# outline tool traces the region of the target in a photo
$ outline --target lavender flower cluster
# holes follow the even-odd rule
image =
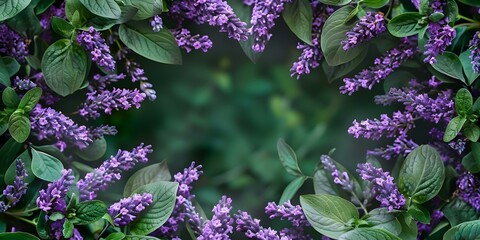
[[[456,31],[449,25],[449,21],[448,17],[446,17],[437,22],[429,22],[427,29],[429,34],[429,38],[427,42],[424,47],[425,47],[424,55],[426,56],[423,62],[432,64],[436,63],[436,56],[443,53],[447,46],[451,45],[452,42],[456,35]],[[444,13],[444,8],[447,6],[447,1],[437,0],[430,1],[430,6],[433,12]]]
[[[135,194],[130,197],[121,199],[121,200],[111,205],[108,210],[110,216],[112,216],[114,224],[117,226],[125,226],[127,225],[136,219],[137,215],[141,212],[153,202],[152,194],[148,193],[144,193],[142,194]]]
[[[20,159],[16,159],[16,175],[13,184],[7,185],[3,192],[3,196],[8,200],[7,203],[0,201],[0,212],[6,212],[10,207],[14,207],[21,199],[25,195],[27,191],[28,184],[24,180],[28,175],[26,171],[24,162]]]
[[[93,27],[89,27],[88,31],[80,31],[76,39],[79,44],[85,47],[88,52],[89,50],[92,60],[109,72],[113,72],[115,69],[115,61],[110,53],[110,49],[105,40],[102,38],[100,33],[96,31]]]
[[[379,13],[368,12],[364,17],[362,17],[352,30],[346,33],[347,38],[344,40],[342,42],[343,49],[346,51],[357,46],[362,43],[368,41],[373,38],[386,31],[386,25],[385,20],[383,14]]]

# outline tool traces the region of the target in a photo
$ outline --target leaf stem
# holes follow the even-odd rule
[[[353,190],[352,189],[351,193],[352,195],[356,200],[357,201],[364,212],[364,214],[368,214],[368,212],[367,208],[363,205],[362,200],[361,202],[359,198]]]
[[[13,214],[9,212],[4,212],[7,214],[22,221],[23,221],[32,225],[34,226],[38,225],[33,221],[19,216]]]
[[[471,18],[469,18],[465,16],[458,14],[460,15],[457,15],[458,18],[468,21],[472,23],[477,23],[479,22]]]

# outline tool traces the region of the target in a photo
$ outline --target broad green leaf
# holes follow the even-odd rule
[[[469,90],[465,88],[461,88],[457,93],[455,99],[455,109],[458,115],[465,116],[471,111],[473,104],[473,98]]]
[[[82,149],[76,149],[75,151],[76,155],[83,159],[83,160],[90,161],[94,161],[100,159],[106,152],[107,148],[107,144],[106,140],[102,137],[102,138],[94,140],[93,142],[89,144],[86,148]]]
[[[453,227],[463,222],[466,222],[480,219],[480,214],[469,204],[458,198],[454,198],[442,208],[442,212],[444,213],[445,217],[449,222],[452,227]]]
[[[140,187],[151,183],[163,181],[171,181],[171,175],[166,160],[162,161],[162,162],[150,165],[141,169],[137,171],[130,177],[125,185],[123,196],[126,197],[130,196],[134,191]]]
[[[65,216],[65,215],[59,212],[55,212],[51,213],[48,217],[48,219],[51,221],[55,221],[60,220],[66,217]]]
[[[38,1],[37,5],[35,7],[35,13],[38,15],[44,13],[49,7],[55,3],[55,0],[41,0],[43,1]]]
[[[466,118],[462,116],[456,116],[449,122],[445,131],[443,139],[444,142],[449,142],[455,138],[461,130],[466,121]]]
[[[293,33],[300,39],[306,43],[312,45],[312,20],[313,20],[311,4],[308,0],[294,0],[293,2],[285,5],[285,10],[281,13],[286,23]]]
[[[448,231],[450,228],[450,224],[446,221],[442,221],[436,225],[431,231],[426,240],[441,240],[446,231]]]
[[[28,176],[24,179],[23,179],[25,183],[30,183],[35,179],[35,175],[33,173],[31,169],[31,160],[32,162],[29,152],[29,150],[25,150],[21,155],[16,158],[16,159],[20,159],[24,163],[26,172]],[[11,184],[15,181],[16,175],[16,161],[15,161],[10,164],[10,165],[5,173],[4,180],[6,184]]]
[[[477,0],[457,0],[460,2],[470,6],[476,7],[480,7],[480,2]]]
[[[33,38],[41,33],[43,29],[37,16],[34,11],[34,5],[30,5],[23,10],[14,17],[7,20],[6,22],[11,28],[25,37],[29,38]]]
[[[449,201],[452,195],[452,194],[456,189],[456,182],[458,175],[457,171],[450,165],[447,165],[445,169],[445,179],[441,190],[438,195],[439,198],[445,201]]]
[[[344,192],[342,192],[339,186],[334,183],[333,184],[333,179],[331,176],[330,172],[322,168],[317,168],[314,174],[313,179],[314,189],[316,194],[323,194],[336,195],[340,196],[340,194]]]
[[[389,0],[363,0],[362,3],[369,7],[374,8],[380,8],[384,6],[389,3]]]
[[[467,51],[462,52],[459,57],[460,60],[463,67],[463,72],[464,72],[467,79],[467,83],[468,85],[472,85],[476,79],[480,76],[480,73],[477,73],[473,71],[472,64],[470,58],[471,50],[467,50]]]
[[[62,176],[61,172],[63,169],[63,165],[59,160],[52,156],[43,152],[38,151],[33,148],[31,149],[32,157],[32,171],[35,176],[45,181],[52,182],[58,179]]]
[[[338,238],[343,234],[353,229],[353,227],[348,223],[353,219],[358,219],[359,215],[356,207],[350,202],[342,198],[331,195],[321,194],[319,195],[304,195],[300,197],[300,202],[304,212],[309,222],[315,230],[324,235],[331,238]]]
[[[116,1],[114,0],[80,0],[81,3],[91,12],[99,16],[109,18],[116,19],[120,17],[121,11],[120,7]]]
[[[0,164],[0,180],[1,182],[4,178],[5,173],[8,168],[11,164],[17,158],[18,154],[22,147],[22,144],[19,143],[12,138],[10,138],[7,142],[3,144],[3,145],[0,149],[0,155],[2,159],[2,164]]]
[[[9,75],[11,77],[18,73],[18,70],[19,72],[21,66],[16,59],[8,56],[4,57],[2,57],[2,59]]]
[[[29,119],[25,114],[21,112],[17,112],[18,110],[12,114],[9,119],[9,132],[13,139],[15,139],[17,142],[22,143],[26,141],[30,134],[31,128],[31,124]]]
[[[0,233],[0,240],[38,240],[40,239],[30,233],[20,232],[9,232],[7,233]]]
[[[380,240],[402,240],[393,234],[381,229],[369,228],[357,228],[353,230],[346,233],[342,235],[337,239],[342,240],[373,240],[371,239]]]
[[[407,13],[401,14],[391,19],[387,26],[388,29],[391,34],[396,37],[404,37],[414,35],[419,33],[422,29],[426,28],[426,24],[420,24],[420,20],[424,16],[418,13],[408,12]]]
[[[36,87],[27,91],[23,97],[22,98],[18,106],[18,109],[22,109],[27,113],[28,113],[33,110],[33,109],[39,101],[42,94],[42,90],[40,87]]]
[[[465,126],[462,131],[462,132],[467,138],[469,140],[473,142],[477,142],[479,140],[480,136],[480,127],[474,123],[470,123],[466,125]]]
[[[413,202],[421,204],[431,199],[438,194],[443,184],[445,168],[438,152],[433,147],[426,145],[422,145],[413,150],[406,158],[400,171],[399,178],[399,188],[402,193],[413,200]]]
[[[161,226],[166,222],[173,211],[175,205],[176,199],[176,194],[178,186],[178,183],[172,182],[156,182],[146,185],[142,186],[136,189],[134,193],[149,193],[153,195],[153,203],[144,210],[140,214],[135,221],[130,224],[130,230],[132,234],[139,235],[146,235],[152,232]]]
[[[450,23],[451,23],[455,22],[457,17],[459,13],[459,9],[457,3],[454,1],[456,0],[447,0],[447,4],[445,8],[444,9],[446,17],[448,17]]]
[[[436,56],[437,62],[431,65],[433,68],[441,73],[453,78],[461,80],[462,82],[466,82],[465,77],[464,79],[462,64],[459,58],[456,54],[451,52],[445,51],[443,54]]]
[[[92,223],[99,220],[100,219],[106,214],[108,209],[106,205],[102,201],[96,200],[92,200],[94,201],[87,201],[79,203],[76,207],[75,216],[75,218],[71,219],[72,222],[76,224],[87,224]]]
[[[175,39],[172,34],[168,29],[164,28],[159,32],[154,32],[150,25],[145,24],[132,27],[122,24],[119,29],[119,37],[124,44],[135,52],[148,59],[162,63],[171,64],[181,64],[181,54]]]
[[[58,34],[63,37],[67,37],[67,38],[71,36],[75,29],[75,27],[70,23],[61,18],[55,17],[56,16],[52,17],[51,24],[53,30]]]
[[[415,222],[411,216],[406,213],[401,213],[397,218],[399,221],[402,227],[402,231],[398,236],[400,239],[405,240],[417,240],[417,235],[418,231],[416,222]]]
[[[67,219],[66,219],[63,225],[63,229],[62,234],[63,232],[63,237],[68,238],[72,237],[73,233],[74,227],[73,223]]]
[[[446,16],[443,13],[439,12],[435,12],[430,15],[429,16],[429,20],[433,22],[437,22],[444,18]]]
[[[84,81],[87,71],[88,59],[86,54],[82,47],[77,44],[65,39],[61,39],[49,46],[45,52],[42,61],[42,69],[46,83],[50,89],[62,96],[66,96],[80,89]]]
[[[160,14],[165,10],[164,7],[164,1],[160,0],[124,0],[124,1],[126,5],[130,5],[138,9],[138,10],[133,18],[135,20],[141,20],[149,18]]]
[[[335,66],[343,64],[351,61],[359,56],[365,48],[369,48],[366,44],[362,44],[354,48],[347,51],[343,50],[343,47],[341,43],[346,37],[346,32],[350,31],[355,25],[355,21],[351,21],[345,22],[345,20],[355,8],[352,6],[344,6],[333,13],[326,21],[322,30],[321,37],[321,48],[325,58],[329,66]]]
[[[345,5],[351,2],[351,0],[320,0],[320,2],[321,2],[328,5],[341,6]]]
[[[474,220],[476,221],[471,221],[462,223],[452,228],[446,232],[443,238],[445,240],[454,240],[458,239],[471,240],[477,240],[480,235],[480,220]]]
[[[132,6],[126,5],[128,6],[122,6],[121,9],[122,11],[120,17],[117,19],[112,19],[101,17],[94,17],[91,21],[93,27],[98,31],[103,31],[111,29],[114,25],[122,24],[128,22],[133,19],[133,18],[138,11],[138,9]]]
[[[20,99],[18,95],[13,88],[9,87],[8,87],[4,89],[2,93],[2,100],[6,107],[14,109],[16,109],[19,103],[20,103]]]
[[[4,62],[2,61],[0,61],[0,84],[1,84],[5,86],[10,87],[11,86],[10,75],[8,70]]]
[[[408,211],[407,211],[413,218],[422,223],[428,224],[429,222],[430,224],[430,212],[424,207],[418,204],[413,203],[413,204],[408,207]]]
[[[3,21],[11,18],[18,14],[30,4],[31,0],[0,0],[0,21]]]
[[[326,61],[322,61],[321,65],[324,72],[327,78],[328,82],[333,82],[334,80],[339,79],[350,73],[357,67],[362,63],[364,62],[366,55],[367,57],[368,50],[366,47],[357,58],[353,59],[353,60],[343,64],[335,66],[329,66],[327,62]],[[397,72],[396,70],[394,73]]]
[[[301,176],[296,178],[288,184],[286,188],[285,188],[279,201],[279,204],[282,204],[287,201],[293,198],[294,196],[303,184],[307,178],[308,177],[306,177]]]
[[[376,208],[369,212],[363,219],[368,223],[371,228],[376,228],[385,230],[394,234],[397,235],[402,232],[402,227],[400,223],[397,218],[398,213],[390,212],[385,208]]]
[[[465,155],[461,162],[464,167],[470,172],[472,173],[476,173],[480,172],[480,143],[475,142],[471,142],[471,147],[472,151]]]
[[[65,3],[65,14],[68,20],[70,20],[73,24],[75,27],[74,21],[74,17],[76,11],[77,13],[77,20],[83,21],[87,19],[91,18],[95,16],[79,1],[81,0],[66,0]],[[77,26],[80,27],[82,26]]]
[[[287,172],[292,175],[298,176],[302,176],[304,175],[301,171],[298,165],[298,161],[296,155],[294,151],[283,139],[279,139],[277,142],[277,151],[281,162]]]
[[[124,234],[120,232],[114,232],[110,234],[104,239],[107,240],[121,240],[125,238],[125,234]]]
[[[38,218],[35,220],[37,220],[36,229],[38,236],[39,236],[43,239],[45,239],[49,238],[49,234],[48,234],[46,222],[47,222],[46,217],[46,212],[44,211],[40,211]]]

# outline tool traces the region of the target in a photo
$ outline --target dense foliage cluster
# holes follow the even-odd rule
[[[261,240],[354,239],[478,239],[480,232],[480,129],[478,125],[480,110],[478,77],[480,73],[480,2],[471,0],[230,0],[28,0],[2,0],[0,4],[0,81],[2,93],[0,167],[0,184],[4,189],[0,199],[0,239],[179,239],[187,234],[193,239],[234,239],[241,236]],[[152,147],[141,142],[132,150],[120,150],[92,169],[80,162],[104,159],[107,143],[104,137],[118,134],[115,126],[97,124],[96,119],[116,111],[139,108],[146,99],[153,101],[157,98],[154,86],[133,56],[139,56],[160,63],[181,64],[181,51],[208,51],[215,43],[207,36],[192,32],[188,24],[205,24],[217,29],[233,41],[238,41],[247,56],[254,62],[273,39],[272,29],[281,17],[298,39],[299,56],[290,69],[291,76],[299,79],[319,67],[329,80],[344,79],[338,92],[349,95],[384,84],[385,93],[374,97],[375,104],[398,108],[393,113],[370,119],[354,120],[347,132],[354,137],[374,140],[387,139],[391,145],[367,151],[367,161],[357,165],[357,174],[353,174],[332,158],[334,151],[322,156],[310,176],[299,167],[295,151],[282,139],[277,144],[279,158],[286,171],[295,178],[285,189],[278,203],[269,202],[264,211],[269,218],[290,222],[284,229],[273,229],[243,210],[235,211],[231,197],[223,196],[213,208],[211,218],[207,217],[195,198],[193,185],[207,169],[194,163],[172,177],[165,162],[148,165],[134,173],[126,182],[122,198],[113,203],[98,198],[99,194],[121,179],[125,172],[148,162]],[[84,100],[64,113],[56,109],[57,104],[67,101],[72,94]],[[308,179],[313,181],[313,194],[300,196],[300,205],[295,205],[297,192]],[[394,167],[389,171],[381,167],[380,159],[394,161]],[[370,60],[366,53],[374,48],[382,54]],[[129,80],[131,88],[113,86]]]

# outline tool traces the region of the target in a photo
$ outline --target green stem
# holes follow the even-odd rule
[[[467,26],[469,28],[480,28],[480,22],[477,22],[473,23],[462,23],[454,26],[453,28],[459,28],[457,27]]]
[[[353,190],[351,192],[352,195],[357,201],[364,212],[365,215],[368,214],[368,210],[367,209],[360,200],[359,198]]]
[[[469,18],[459,14],[460,15],[457,15],[458,18],[468,21],[472,23],[477,23],[479,22],[471,18]]]
[[[30,224],[34,226],[36,226],[36,223],[31,220],[18,216],[12,214],[8,212],[4,212],[7,214],[13,217],[25,222]]]

